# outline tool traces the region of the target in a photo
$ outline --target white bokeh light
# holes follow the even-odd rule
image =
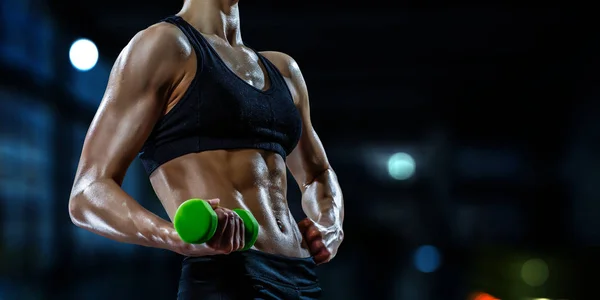
[[[69,56],[71,63],[73,67],[80,71],[87,71],[92,69],[96,64],[98,60],[99,56],[98,50],[95,44],[91,41],[87,39],[79,39],[72,44],[69,52]]]

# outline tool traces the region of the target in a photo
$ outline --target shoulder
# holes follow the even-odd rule
[[[284,78],[296,103],[304,103],[308,97],[307,87],[303,76],[297,63],[292,57],[284,53],[273,51],[265,51],[259,53],[262,55],[275,65],[275,66],[280,72]]]
[[[275,65],[285,78],[288,78],[293,80],[297,80],[302,78],[302,74],[299,67],[297,62],[290,56],[284,53],[275,51],[264,51],[259,53],[262,55]]]
[[[129,42],[121,52],[114,65],[112,73],[118,74],[129,81],[137,82],[141,86],[153,86],[158,88],[171,86],[179,78],[183,76],[187,69],[188,63],[192,57],[193,51],[189,42],[183,33],[176,26],[166,23],[160,23],[151,26],[137,33]]]
[[[135,59],[140,63],[144,62],[150,64],[181,62],[185,61],[189,58],[193,51],[191,46],[185,35],[174,25],[167,23],[158,23],[147,28],[137,33],[129,42],[121,54],[121,56],[126,56],[127,60]]]

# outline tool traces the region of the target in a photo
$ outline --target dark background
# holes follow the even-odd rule
[[[472,2],[453,7],[432,2],[402,3],[327,1],[255,1],[240,3],[244,41],[258,50],[279,50],[297,59],[310,88],[313,123],[323,142],[343,188],[346,204],[346,239],[336,259],[319,270],[326,299],[466,299],[479,290],[503,299],[543,298],[558,299],[594,299],[600,239],[600,173],[598,56],[600,45],[593,13],[557,8],[516,9],[489,3]],[[131,37],[138,31],[179,10],[182,1],[94,0],[84,1],[0,0],[0,299],[175,299],[181,257],[164,251],[119,244],[77,228],[70,223],[67,208],[69,192],[86,130],[102,97],[112,63]],[[131,167],[123,188],[150,210],[165,215],[138,160]],[[81,36],[97,44],[101,56],[96,67],[86,73],[73,69],[68,56],[70,45]],[[407,180],[394,180],[388,175],[387,160],[395,152],[407,152],[416,161],[416,172]],[[546,261],[550,277],[540,286],[529,286],[521,277],[523,263],[535,257]],[[435,257],[418,251],[422,245],[433,245],[440,252],[440,267],[419,271],[421,262],[435,267]],[[294,186],[288,195],[294,214],[301,218],[298,190]]]

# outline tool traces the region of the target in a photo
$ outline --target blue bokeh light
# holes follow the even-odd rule
[[[415,253],[414,262],[416,268],[420,271],[426,273],[430,273],[435,271],[439,267],[441,259],[440,258],[440,254],[437,248],[433,246],[429,245],[425,245],[418,248]]]

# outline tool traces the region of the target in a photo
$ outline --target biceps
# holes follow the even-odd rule
[[[321,172],[328,168],[329,164],[324,148],[320,139],[315,130],[311,126],[303,131],[302,137],[299,143],[299,147],[301,151],[303,160],[304,162],[305,168],[312,171]]]
[[[94,177],[108,177],[121,182],[130,164],[151,132],[162,111],[162,105],[152,95],[140,93],[117,92],[113,93],[108,92],[99,109],[90,127],[84,143],[78,174],[85,173]]]
[[[306,126],[309,128],[304,128],[301,138],[297,146],[288,159],[288,167],[298,182],[299,185],[305,185],[311,183],[318,176],[329,169],[330,165],[326,154],[322,144],[316,132],[311,126]]]

